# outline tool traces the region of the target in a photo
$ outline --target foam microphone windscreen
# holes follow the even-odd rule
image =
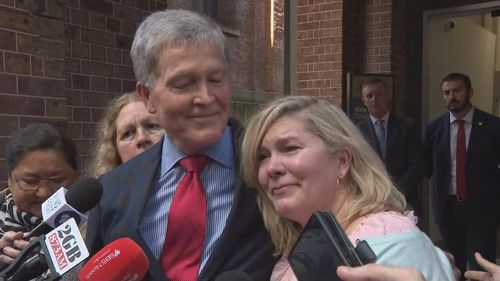
[[[103,191],[102,185],[97,179],[93,178],[85,178],[76,182],[67,192],[65,196],[67,203],[77,210],[82,213],[86,212],[94,207],[98,204],[101,199]]]
[[[78,276],[79,280],[92,281],[101,281],[142,280],[149,267],[149,263],[148,259],[141,248],[131,238],[120,238],[107,245],[93,256],[83,267]]]
[[[233,270],[225,272],[224,273],[218,276],[215,280],[216,281],[252,281],[253,279],[246,273],[240,270]]]

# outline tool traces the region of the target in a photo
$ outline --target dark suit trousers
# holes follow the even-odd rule
[[[448,196],[443,216],[443,220],[439,227],[444,240],[450,252],[454,255],[457,266],[463,274],[466,270],[466,264],[469,263],[469,269],[476,270],[483,270],[477,263],[474,257],[474,253],[479,252],[485,258],[495,263],[496,261],[496,223],[484,223],[481,219],[468,216],[467,207],[465,203],[458,201],[456,196]],[[461,280],[465,280],[462,276]]]

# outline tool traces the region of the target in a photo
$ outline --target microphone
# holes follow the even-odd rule
[[[240,270],[233,270],[225,272],[217,277],[215,281],[252,281],[253,279],[246,273]]]
[[[40,276],[50,268],[51,280],[58,280],[62,275],[76,266],[87,258],[89,254],[74,218],[71,218],[52,231],[32,242],[21,252],[13,263],[5,270],[0,273],[0,276],[6,281],[22,281],[31,279]],[[36,251],[37,246],[41,246],[42,251],[37,253],[19,266],[21,260],[25,259],[31,252]]]
[[[131,281],[142,280],[146,273],[149,267],[149,261],[142,249],[131,238],[120,238],[107,245],[94,255],[83,267],[78,275],[79,281],[119,281],[126,280]]]
[[[43,222],[28,233],[25,233],[23,237],[26,240],[46,233],[58,226],[70,218],[74,218],[77,224],[87,220],[86,216],[82,214],[96,206],[100,200],[103,192],[101,183],[97,180],[93,178],[85,178],[78,181],[68,190],[62,187],[46,200],[42,204],[42,214]]]

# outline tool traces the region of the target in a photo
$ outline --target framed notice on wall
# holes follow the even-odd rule
[[[357,74],[347,73],[347,114],[355,124],[366,118],[369,114],[367,110],[362,101],[362,85],[365,81],[376,78],[386,81],[385,82],[391,95],[393,96],[394,82],[394,77],[390,74],[372,74],[368,73],[362,74]]]

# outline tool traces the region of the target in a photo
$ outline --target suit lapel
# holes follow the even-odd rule
[[[138,159],[134,159],[130,161],[136,160],[135,164],[130,166],[131,171],[129,172],[135,175],[127,178],[134,180],[130,182],[124,188],[129,187],[130,201],[134,206],[130,206],[126,211],[130,213],[126,216],[130,220],[125,224],[129,229],[129,233],[137,232],[143,213],[144,209],[150,196],[150,192],[155,184],[154,182],[156,178],[160,163],[163,138],[161,141],[147,150]]]
[[[374,126],[372,120],[371,122],[370,116],[363,121],[359,125],[363,133],[365,134],[367,142],[368,142],[379,156],[382,160],[381,152],[379,148]]]
[[[444,161],[444,163],[448,163],[448,170],[449,170],[451,166],[450,141],[450,113],[446,113],[448,114],[444,114],[440,123],[442,134],[443,134],[441,138],[440,137],[441,142],[440,147],[445,151],[440,151],[437,153],[442,153],[444,154],[441,154],[446,156],[447,161]]]
[[[470,135],[469,142],[467,146],[467,150],[466,165],[469,158],[469,155],[473,155],[471,154],[474,153],[475,148],[477,148],[481,139],[483,138],[482,133],[483,135],[483,126],[486,125],[482,112],[478,109],[474,107],[474,111],[471,130]]]
[[[227,219],[226,225],[223,232],[219,238],[215,247],[200,276],[202,280],[211,280],[215,279],[215,275],[220,273],[219,269],[225,261],[225,259],[230,258],[229,255],[242,234],[244,227],[239,227],[240,222],[244,222],[249,221],[254,212],[258,212],[256,201],[255,192],[244,184],[242,179],[239,174],[240,167],[239,166],[240,162],[239,150],[241,146],[241,140],[243,133],[243,128],[238,124],[236,120],[230,119],[231,130],[233,141],[233,149],[235,157],[236,185],[234,198],[230,213]]]
[[[397,139],[400,127],[400,123],[397,119],[393,117],[393,114],[390,114],[389,116],[387,128],[386,145],[386,161],[391,158],[390,157],[395,147],[396,139]]]

